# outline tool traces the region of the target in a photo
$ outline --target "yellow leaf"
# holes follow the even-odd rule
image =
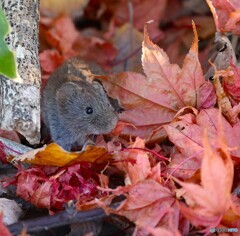
[[[12,160],[15,161],[19,161],[31,164],[43,165],[52,166],[56,166],[60,167],[80,162],[84,161],[89,162],[95,162],[100,163],[108,160],[112,158],[112,156],[106,149],[102,147],[92,146],[88,146],[87,145],[86,150],[79,152],[68,152],[63,149],[58,145],[56,143],[52,143],[48,145],[38,149],[32,150]]]
[[[89,0],[67,0],[69,1],[61,0],[41,0],[40,2],[40,6],[41,10],[46,10],[54,13],[57,15],[65,13],[66,14],[70,14],[72,15],[77,14],[81,14],[86,6],[88,4]]]

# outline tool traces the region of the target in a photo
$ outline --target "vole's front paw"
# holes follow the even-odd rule
[[[87,146],[89,145],[94,146],[95,146],[95,143],[92,139],[88,138],[84,143],[82,147],[82,151],[85,151]]]

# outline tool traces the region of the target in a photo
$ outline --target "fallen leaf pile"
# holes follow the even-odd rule
[[[97,19],[107,25],[106,31],[90,30],[77,30],[68,15],[61,15],[54,18],[42,17],[41,25],[43,41],[40,61],[43,72],[43,82],[47,80],[50,74],[66,59],[77,55],[86,60],[95,62],[110,73],[98,76],[110,98],[117,99],[123,111],[119,116],[118,125],[106,139],[99,135],[95,148],[89,145],[86,150],[79,152],[66,152],[54,143],[24,154],[14,160],[30,164],[29,168],[20,167],[17,175],[6,183],[17,185],[17,195],[40,208],[46,208],[53,212],[61,210],[68,201],[77,199],[77,210],[101,207],[107,212],[123,216],[135,224],[134,235],[186,235],[209,234],[211,228],[231,228],[240,230],[240,200],[239,196],[240,180],[239,172],[240,158],[240,68],[231,53],[235,54],[231,44],[222,45],[217,54],[226,57],[228,61],[221,64],[218,59],[211,61],[211,81],[205,79],[208,69],[203,68],[203,60],[207,61],[209,48],[199,51],[199,39],[206,39],[210,33],[200,27],[197,20],[190,23],[188,18],[176,19],[171,30],[159,31],[158,22],[164,19],[166,25],[176,16],[170,15],[163,17],[168,8],[179,9],[178,1],[154,0],[155,5],[162,4],[159,8],[149,8],[148,1],[131,1],[135,10],[132,24],[129,25],[127,5],[120,1],[116,3],[105,1],[90,1],[84,11],[93,22]],[[240,36],[240,1],[207,0],[215,22],[218,37],[225,42],[225,31]],[[182,58],[183,53],[178,50],[183,43],[188,44],[190,49],[186,52],[181,66],[170,61],[173,56]],[[163,48],[152,42],[156,36],[169,38]],[[116,209],[111,204],[119,196],[124,197]],[[193,30],[193,39],[190,46],[188,32]],[[149,16],[155,15],[155,23],[148,22]],[[112,176],[118,177],[120,182],[114,182]],[[92,14],[97,5],[99,11]],[[170,40],[172,44],[172,52],[168,53],[170,49]],[[130,32],[134,37],[126,36]],[[141,46],[142,54],[137,50]],[[236,230],[232,235],[239,235]],[[203,17],[206,23],[210,21]]]
[[[79,202],[86,202],[91,200],[96,197],[107,195],[103,192],[98,191],[97,187],[100,186],[104,187],[108,182],[108,177],[101,173],[112,156],[106,152],[106,149],[102,147],[98,147],[88,146],[85,151],[72,153],[67,152],[55,143],[52,143],[45,147],[36,150],[30,151],[14,159],[15,162],[20,161],[35,165],[34,167],[26,169],[20,167],[18,173],[13,180],[6,181],[4,186],[13,185],[17,186],[16,194],[25,200],[30,202],[39,208],[46,208],[54,211],[63,209],[64,205],[70,200],[78,199]]]
[[[101,185],[98,173],[100,167],[92,164],[88,162],[82,162],[79,164],[75,164],[68,167],[62,168],[55,168],[33,167],[26,170],[20,170],[16,176],[16,181],[7,184],[13,184],[17,186],[17,195],[25,200],[30,202],[39,208],[46,208],[50,210],[53,209],[54,211],[63,209],[63,205],[67,203],[70,200],[77,199],[81,202],[89,201],[96,197],[101,197],[106,194],[102,192],[98,191],[97,186]]]

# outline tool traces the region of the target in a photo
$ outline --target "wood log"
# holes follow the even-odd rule
[[[15,130],[24,136],[31,144],[38,143],[40,138],[40,96],[41,78],[40,67],[38,57],[39,39],[38,41],[39,25],[39,0],[0,0],[0,6],[5,12],[5,14],[11,27],[11,30],[5,40],[15,55],[17,63],[18,72],[23,82],[19,83],[13,81],[0,75],[0,128],[6,130]]]

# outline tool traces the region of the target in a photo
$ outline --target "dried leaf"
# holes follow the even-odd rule
[[[78,33],[70,17],[68,16],[62,16],[58,18],[52,23],[52,24],[51,28],[46,32],[46,38],[50,45],[57,49],[59,51],[64,54],[69,54],[72,52],[72,48],[74,43],[77,39],[79,34]]]
[[[133,0],[132,4],[133,18],[133,26],[137,29],[143,29],[144,23],[150,20],[154,20],[151,30],[154,36],[156,36],[160,33],[158,25],[160,20],[163,18],[163,14],[168,1],[164,0],[154,0],[150,1],[146,0],[142,0],[140,3],[138,0]],[[129,22],[129,5],[124,2],[120,2],[116,7],[114,10],[114,14],[113,18],[116,22],[117,24],[121,24],[121,25],[127,22]]]
[[[160,48],[151,42],[145,28],[143,47],[143,57],[142,55],[143,67],[147,78],[140,74],[130,72],[107,76],[102,76],[101,79],[105,88],[110,96],[117,99],[125,110],[120,116],[120,120],[128,123],[132,123],[135,128],[129,127],[123,129],[122,134],[134,136],[138,136],[144,138],[148,141],[152,135],[154,130],[158,129],[158,127],[171,121],[178,110],[186,106],[194,106],[198,108],[205,108],[212,107],[215,103],[215,96],[212,85],[208,82],[205,82],[198,58],[198,41],[196,29],[194,28],[195,37],[191,48],[185,59],[182,71],[177,64],[170,64],[167,54]],[[162,138],[165,134],[162,132],[155,136],[155,140]]]
[[[232,73],[233,71],[233,74],[227,73],[228,76],[222,76],[222,81],[224,90],[225,90],[228,95],[235,103],[234,105],[238,104],[240,101],[240,68],[237,66],[232,62],[230,62],[230,68]]]
[[[134,29],[130,23],[127,23],[120,27],[121,28],[116,29],[113,40],[113,43],[119,52],[113,63],[113,72],[132,71],[141,73],[142,71],[141,60],[141,45],[143,38],[143,34],[135,28]]]
[[[238,122],[239,120],[238,115],[240,112],[240,105],[235,105],[237,106],[232,107],[230,100],[226,94],[220,82],[220,77],[221,75],[218,78],[218,73],[217,73],[214,78],[214,83],[216,91],[216,94],[218,99],[218,103],[219,107],[221,107],[222,112],[227,118],[231,124],[234,124]],[[224,76],[225,79],[230,77],[228,76]],[[221,74],[221,72],[219,73]]]
[[[118,51],[115,46],[111,43],[99,37],[94,36],[90,37],[85,37],[82,35],[80,33],[78,39],[74,45],[74,49],[78,54],[80,57],[85,59],[85,60],[94,62],[101,66],[104,70],[109,70],[113,60],[115,59],[118,54]]]
[[[217,31],[222,32],[231,32],[234,34],[239,35],[240,33],[240,25],[239,21],[240,13],[240,2],[237,0],[229,1],[231,0],[206,0],[209,6],[214,18],[217,30]]]
[[[148,80],[153,83],[157,83],[162,86],[159,89],[159,93],[164,95],[164,100],[162,99],[165,103],[170,104],[171,107],[177,110],[185,106],[201,107],[203,105],[198,103],[199,89],[205,82],[200,64],[198,60],[198,38],[195,26],[193,23],[194,37],[192,46],[184,61],[182,70],[175,64],[170,64],[168,57],[165,52],[156,45],[151,42],[145,28],[144,40],[143,45],[143,54],[142,58],[144,71],[147,76]],[[213,101],[211,105],[212,106],[215,101]]]
[[[177,110],[172,109],[168,104],[161,101],[161,96],[158,90],[155,86],[148,83],[147,79],[143,75],[131,72],[122,73],[110,76],[102,77],[101,80],[110,97],[117,99],[122,107],[126,110],[120,114],[120,120],[126,123],[131,123],[133,127],[129,126],[123,129],[122,134],[134,136],[138,136],[141,138],[149,138],[154,130],[158,128],[162,123],[166,123],[172,120]]]
[[[198,102],[198,106],[196,106],[200,109],[204,109],[208,108],[213,107],[213,106],[216,102],[216,95],[215,90],[210,81],[206,81],[206,82],[202,84],[199,88]]]
[[[97,190],[97,186],[101,187],[101,182],[99,178],[99,174],[102,170],[104,166],[94,163],[82,162],[71,166],[60,168],[54,167],[34,167],[24,170],[19,170],[13,181],[6,183],[6,185],[14,184],[17,188],[17,195],[25,200],[30,202],[39,208],[45,208],[50,209],[54,211],[63,209],[63,205],[70,200],[78,199],[79,202],[86,202],[91,200],[97,197],[101,197],[105,194]]]
[[[7,228],[4,224],[2,218],[2,214],[0,217],[0,231],[2,236],[11,236],[11,234]]]
[[[50,74],[54,71],[63,63],[64,59],[57,50],[53,49],[51,50],[44,50],[41,54],[40,52],[39,58],[41,66],[44,72]]]
[[[207,129],[207,134],[210,142],[212,146],[217,146],[218,128],[217,130],[218,110],[216,109],[207,109],[205,110],[201,110],[196,117],[191,114],[187,114],[181,117],[178,117],[179,120],[170,124],[165,126],[169,139],[174,143],[178,150],[172,157],[169,165],[167,166],[166,173],[171,174],[179,178],[186,179],[190,178],[200,167],[201,162],[203,155],[204,150],[203,143],[203,134],[205,129]],[[222,117],[222,123],[224,132],[226,136],[228,147],[232,148],[231,155],[236,157],[240,157],[240,151],[235,148],[240,146],[239,141],[240,140],[239,133],[239,128],[240,122],[237,123],[232,127],[230,123],[228,123],[226,119]],[[190,115],[191,119],[188,118]]]
[[[232,32],[237,35],[240,35],[240,23],[239,25],[240,17],[240,5],[239,8],[235,11],[230,13],[229,18],[225,26],[226,30]]]
[[[144,152],[145,145],[144,141],[139,138],[137,138],[134,144],[128,148],[127,148],[123,151],[118,152],[115,156],[114,159],[117,161],[115,165],[116,167],[125,173],[125,181],[126,185],[130,184],[134,184],[147,178],[151,173],[151,169],[149,157],[147,152],[145,150]]]
[[[14,159],[13,161],[20,161],[32,164],[42,165],[49,166],[56,166],[60,167],[77,163],[84,161],[89,162],[94,162],[98,163],[107,161],[107,160],[111,159],[112,155],[108,153],[106,149],[102,147],[92,146],[88,146],[87,145],[86,150],[79,152],[68,152],[63,149],[58,145],[56,143],[52,143],[42,148],[36,149],[32,151],[30,151]]]
[[[164,227],[149,228],[151,227],[144,227],[144,230],[149,233],[151,233],[152,236],[157,236],[161,235],[168,236],[179,236],[181,235],[179,231],[172,232],[171,230],[163,228]]]
[[[239,199],[236,195],[232,195],[232,200],[230,209],[225,213],[222,220],[222,224],[228,227],[234,227],[238,228],[238,227],[240,223],[240,203]]]
[[[126,217],[135,223],[137,227],[135,233],[149,227],[154,228],[160,226],[164,226],[164,227],[173,231],[177,230],[178,226],[179,218],[179,211],[175,204],[176,204],[176,201],[172,194],[170,190],[152,179],[147,179],[136,183],[136,184],[124,187],[119,187],[113,190],[112,191],[114,195],[126,194],[126,198],[119,207],[115,210],[105,207],[101,204],[102,207],[107,211],[115,214],[122,215]]]
[[[230,196],[233,180],[233,163],[229,154],[225,140],[223,136],[221,123],[219,123],[219,129],[218,148],[212,148],[205,132],[204,139],[204,154],[201,167],[201,185],[190,183],[186,183],[179,181],[177,181],[183,188],[186,192],[185,195],[189,198],[191,198],[194,205],[189,207],[188,210],[185,206],[181,207],[183,213],[195,226],[217,227],[221,219],[225,213],[229,208],[231,204],[231,194]],[[218,187],[216,189],[216,182]]]
[[[83,13],[83,11],[87,4],[88,4],[89,0],[68,0],[67,2],[63,0],[42,0],[40,3],[40,7],[42,11],[47,11],[48,13],[51,12],[55,13],[56,15],[65,14],[70,14],[76,17],[76,16],[80,17]]]

